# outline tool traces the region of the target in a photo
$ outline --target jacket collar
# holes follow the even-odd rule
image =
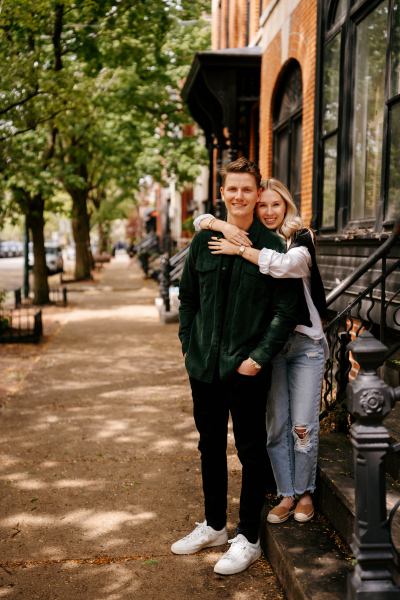
[[[257,216],[255,215],[252,223],[249,229],[248,230],[249,237],[252,242],[254,245],[256,244],[262,227],[264,227],[260,222]]]

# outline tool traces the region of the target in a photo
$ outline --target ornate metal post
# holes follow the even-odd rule
[[[385,466],[385,456],[389,447],[389,435],[382,422],[400,396],[400,388],[392,389],[378,377],[375,365],[380,363],[388,348],[374,338],[371,333],[365,331],[347,346],[361,367],[358,377],[347,385],[348,411],[357,419],[350,429],[354,454],[355,476],[355,530],[351,547],[357,561],[354,572],[348,576],[347,600],[400,600],[400,589],[393,581],[390,571],[393,567],[394,551],[386,509]]]

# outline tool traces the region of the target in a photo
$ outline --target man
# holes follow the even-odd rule
[[[257,266],[238,256],[212,255],[207,243],[216,232],[202,231],[193,239],[182,277],[180,288],[180,325],[179,334],[192,389],[195,423],[200,435],[199,448],[201,453],[203,486],[206,521],[198,526],[192,533],[172,545],[171,551],[177,554],[193,554],[205,547],[222,545],[228,541],[226,526],[227,492],[227,426],[230,411],[238,454],[242,467],[242,486],[240,502],[240,520],[229,550],[216,564],[214,571],[223,574],[231,574],[243,571],[262,555],[258,534],[261,513],[268,483],[269,463],[266,447],[265,413],[270,371],[269,361],[282,349],[297,323],[297,284],[292,280],[279,280],[260,274]],[[285,244],[281,238],[262,225],[253,213],[261,195],[261,175],[257,166],[244,157],[229,164],[221,171],[222,179],[221,196],[226,205],[228,222],[248,232],[254,248],[261,249],[265,247],[284,252]]]

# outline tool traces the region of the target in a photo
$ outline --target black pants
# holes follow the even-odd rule
[[[209,383],[190,378],[194,405],[194,419],[200,435],[199,448],[201,453],[203,486],[205,502],[205,516],[208,525],[219,531],[226,525],[227,493],[227,436],[229,412],[232,416],[235,443],[242,466],[242,487],[240,501],[240,521],[237,528],[237,534],[242,533],[252,544],[257,541],[261,513],[267,489],[271,483],[272,471],[266,447],[266,430],[265,421],[267,394],[270,383],[270,373],[266,368],[254,376],[245,376],[236,372],[228,381],[221,382],[219,377],[215,377],[213,382]]]

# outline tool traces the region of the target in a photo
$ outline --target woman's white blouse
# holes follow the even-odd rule
[[[295,330],[315,340],[321,340],[326,360],[329,356],[329,348],[324,334],[320,316],[312,300],[310,290],[310,271],[312,264],[312,260],[308,249],[303,246],[290,249],[285,255],[270,249],[264,248],[260,251],[259,259],[258,261],[260,272],[275,278],[302,278],[305,297],[309,311],[312,325],[310,328],[303,325],[298,325]],[[213,216],[210,214],[202,214],[194,220],[195,231],[200,231],[201,229],[199,225],[202,219]]]
[[[194,223],[195,230],[196,232],[201,231],[200,223],[201,221],[202,220],[206,218],[211,218],[214,216],[211,214],[203,214],[195,218],[193,225]]]

